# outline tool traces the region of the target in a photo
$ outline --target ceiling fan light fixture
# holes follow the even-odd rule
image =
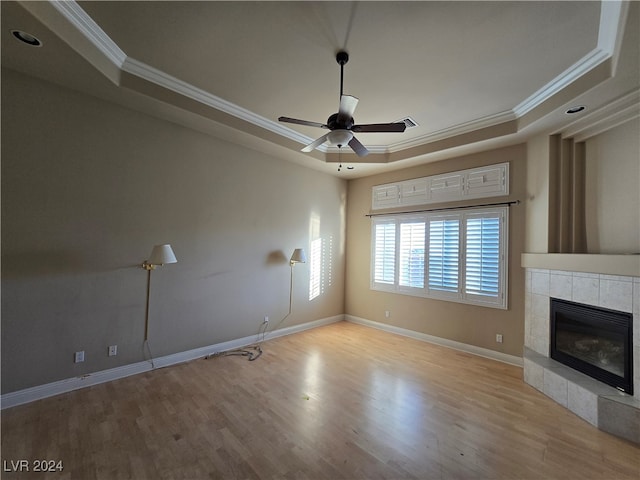
[[[341,147],[349,143],[353,137],[353,133],[351,131],[344,129],[337,129],[330,132],[327,137],[330,143],[339,147]]]

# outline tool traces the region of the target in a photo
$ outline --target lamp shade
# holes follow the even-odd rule
[[[295,263],[306,263],[306,256],[304,250],[300,248],[296,249],[295,249],[291,257],[290,261],[292,264]]]
[[[340,147],[349,143],[349,141],[353,138],[353,134],[351,131],[344,129],[338,129],[331,131],[328,135],[328,139],[331,144],[336,145]]]
[[[165,244],[163,245],[157,245],[153,247],[148,263],[152,265],[159,265],[173,263],[177,263],[177,260],[173,251],[169,244]]]

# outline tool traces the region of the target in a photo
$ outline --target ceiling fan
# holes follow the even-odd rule
[[[352,134],[356,132],[404,132],[406,127],[405,122],[368,124],[355,124],[353,114],[359,101],[356,97],[343,94],[343,74],[344,66],[348,61],[349,57],[346,51],[339,51],[336,56],[336,60],[340,67],[340,103],[338,112],[331,115],[325,124],[282,116],[277,119],[281,122],[324,128],[331,131],[322,136],[302,149],[303,152],[310,152],[327,141],[340,148],[347,143],[357,155],[361,157],[369,153],[365,146]]]

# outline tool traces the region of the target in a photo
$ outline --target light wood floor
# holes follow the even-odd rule
[[[447,479],[460,478],[549,479],[640,479],[640,447],[600,431],[522,382],[522,369],[357,325],[344,322],[265,342],[263,356],[251,363],[244,357],[219,357],[170,367],[2,411],[2,461],[46,459],[63,460],[64,472],[48,475],[40,473],[19,474],[3,472],[2,478],[108,479],[113,478],[152,479]]]

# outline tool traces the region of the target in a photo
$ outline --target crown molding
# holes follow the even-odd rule
[[[594,50],[588,54],[575,64],[570,67],[551,81],[515,107],[513,111],[517,118],[520,118],[540,105],[544,102],[570,85],[579,78],[593,69],[608,59],[611,56],[602,50]]]
[[[522,102],[513,109],[515,115],[519,118],[526,114],[568,86],[582,76],[607,60],[613,57],[613,64],[616,65],[628,10],[628,3],[616,0],[601,1],[601,8],[597,47],[592,51]]]
[[[311,143],[312,139],[280,124],[254,113],[249,110],[225,100],[206,91],[135,59],[127,56],[122,66],[123,71],[130,74],[174,92],[196,101],[202,104],[228,114],[245,121],[301,143]]]
[[[382,145],[367,145],[366,148],[371,154],[385,154],[389,152],[389,147]],[[345,151],[335,146],[328,144],[324,144],[317,148],[317,149],[329,154],[338,154],[342,152],[344,154]],[[346,155],[350,155],[355,154],[353,151],[347,151]]]
[[[102,29],[74,0],[64,1],[59,1],[49,0],[50,4],[64,17],[112,63],[118,68],[122,68],[127,56],[111,38]]]
[[[601,11],[599,27],[598,44],[597,48],[609,54],[612,58],[612,71],[615,72],[619,55],[629,8],[629,1],[601,1]]]
[[[392,144],[388,150],[391,154],[405,149],[443,140],[460,135],[464,135],[472,132],[504,123],[516,119],[514,112],[510,110],[487,116],[443,129],[412,139],[399,142]]]
[[[410,148],[416,147],[427,144],[470,133],[479,130],[492,127],[516,119],[516,117],[512,110],[490,115],[468,122],[456,125],[409,140],[404,140],[390,145],[389,147],[380,145],[376,146],[366,146],[370,153],[380,154],[395,153]],[[338,153],[340,149],[332,146],[328,148],[329,153]]]
[[[402,141],[385,146],[367,146],[371,153],[387,154],[465,134],[481,129],[518,119],[570,85],[585,74],[613,56],[612,66],[614,70],[624,29],[629,3],[617,0],[602,1],[597,45],[595,49],[512,109],[434,132],[410,140]],[[223,99],[126,55],[118,46],[74,0],[61,1],[49,0],[58,12],[62,15],[113,64],[122,71],[159,86],[281,136],[305,146],[315,140],[275,121],[268,119]],[[339,148],[323,144],[318,150],[324,153],[337,153]]]

